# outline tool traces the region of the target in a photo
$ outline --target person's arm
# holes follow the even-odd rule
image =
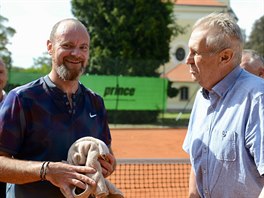
[[[200,198],[200,196],[197,189],[196,180],[194,172],[192,166],[191,169],[189,179],[189,198]]]
[[[76,186],[82,189],[86,189],[86,183],[93,185],[93,186],[97,184],[92,179],[85,175],[86,174],[96,173],[96,171],[92,168],[85,166],[79,166],[71,165],[61,162],[51,162],[47,165],[43,166],[44,162],[30,161],[14,159],[6,153],[0,152],[0,181],[10,183],[18,184],[22,184],[34,182],[41,180],[41,170],[45,169],[45,180],[49,181],[54,185],[61,189],[64,195],[70,198],[73,197],[71,190],[71,186]],[[43,170],[42,172],[42,177],[44,175]]]

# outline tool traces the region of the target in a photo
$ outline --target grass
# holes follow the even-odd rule
[[[190,114],[191,113],[184,113],[180,112],[176,113],[170,113],[166,112],[159,115],[159,123],[163,125],[163,126],[174,127],[187,127],[188,125]]]

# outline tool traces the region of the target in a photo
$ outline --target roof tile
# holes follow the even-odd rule
[[[178,65],[169,71],[164,75],[161,76],[167,78],[171,81],[174,82],[193,82],[192,77],[191,79],[191,74],[189,72],[189,66],[186,64],[184,64],[182,63]]]
[[[175,4],[180,5],[190,5],[205,6],[224,6],[226,5],[222,2],[215,0],[198,0],[200,1],[196,0],[176,0],[175,3]]]

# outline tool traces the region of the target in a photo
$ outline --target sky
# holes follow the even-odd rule
[[[27,68],[33,66],[33,58],[37,58],[43,55],[46,51],[46,42],[49,37],[50,30],[55,23],[60,20],[66,18],[72,18],[74,17],[71,12],[71,5],[70,0],[0,0],[0,15],[8,19],[8,22],[4,26],[10,26],[16,30],[16,34],[10,39],[11,43],[8,47],[12,54],[13,64],[15,66]],[[238,25],[246,31],[246,36],[250,35],[254,22],[262,16],[264,15],[264,0],[230,0],[230,5],[239,20]]]

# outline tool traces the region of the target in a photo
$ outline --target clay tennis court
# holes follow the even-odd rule
[[[190,166],[183,158],[188,158],[188,156],[182,149],[182,145],[187,129],[157,128],[137,128],[131,129],[115,128],[111,128],[112,138],[112,147],[116,157],[119,161],[117,168],[114,174],[109,177],[109,180],[119,188],[124,194],[126,198],[176,198],[187,197],[188,187],[188,182]]]
[[[112,143],[112,147],[115,154],[116,158],[188,158],[188,156],[182,149],[182,145],[187,129],[185,128],[150,128],[151,129],[145,128],[123,129],[111,128],[112,138],[113,139]]]

